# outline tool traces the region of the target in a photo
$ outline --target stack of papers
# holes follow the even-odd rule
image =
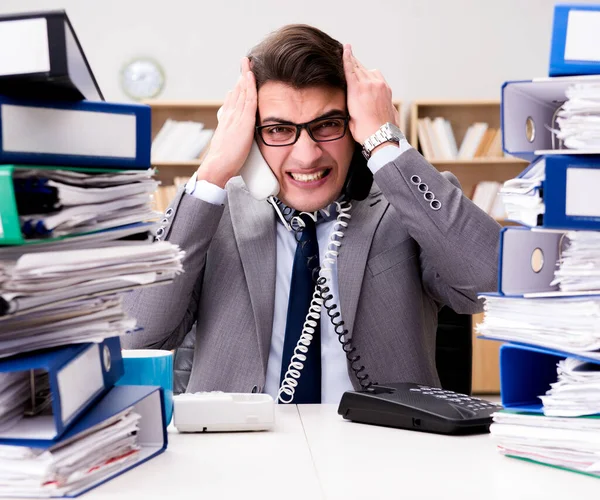
[[[0,357],[5,357],[28,351],[76,343],[93,342],[100,342],[108,337],[121,336],[135,328],[135,320],[128,318],[123,311],[121,301],[121,295],[109,295],[101,297],[85,299],[71,302],[67,302],[26,314],[0,317]]]
[[[557,123],[558,129],[555,133],[557,138],[563,141],[564,148],[573,149],[598,149],[600,145],[600,83],[577,83],[568,87],[565,93],[567,100],[563,105],[557,116]]]
[[[32,374],[28,371],[6,372],[0,373],[0,432],[5,432],[11,429],[26,415],[45,415],[51,411],[52,398],[48,373],[42,370],[34,370]]]
[[[576,417],[588,415],[600,414],[600,365],[594,363],[582,361],[574,358],[567,358],[558,362],[558,377],[557,382],[551,384],[551,389],[547,391],[545,395],[539,397],[542,401],[544,414],[548,416]]]
[[[506,341],[511,341],[537,345],[576,354],[581,354],[594,359],[600,359],[600,307],[600,296],[595,295],[570,297],[566,296],[550,298],[523,298],[486,295],[484,306],[484,319],[476,328],[477,333],[485,337]]]
[[[68,440],[46,449],[7,445],[0,445],[0,496],[27,496],[46,497],[67,495],[72,491],[98,480],[135,461],[141,449],[138,443],[138,435],[140,416],[130,409]]]
[[[600,232],[586,231],[568,231],[566,235],[564,247],[558,267],[555,273],[555,278],[551,285],[558,285],[561,290],[567,292],[576,292],[600,290]]]
[[[37,240],[16,246],[0,246],[0,280],[2,276],[3,261],[15,261],[23,255],[30,252],[53,252],[61,250],[103,248],[109,246],[127,246],[153,243],[154,235],[160,224],[148,222],[132,224],[90,233],[72,238],[65,238],[47,241]]]
[[[23,169],[17,168],[13,175],[13,179],[18,210],[22,233],[27,239],[68,236],[141,222],[157,218],[158,214],[151,209],[152,195],[159,183],[152,179],[152,169],[145,172],[132,171],[97,174],[43,169]]]
[[[499,450],[502,454],[595,475],[600,475],[600,418],[596,417],[569,418],[559,417],[549,417],[540,415],[517,413],[503,411],[494,414],[493,419],[494,423],[489,427],[492,438],[497,442]]]
[[[0,261],[0,302],[5,306],[0,308],[0,318],[4,314],[22,313],[35,308],[45,307],[76,298],[122,291],[135,287],[172,281],[176,275],[183,271],[182,264],[183,253],[177,246],[165,241],[149,245],[148,244],[38,253],[27,253],[20,256],[17,261]]]
[[[506,181],[500,191],[500,195],[507,214],[507,219],[532,227],[539,225],[541,216],[545,213],[545,206],[542,198],[540,189],[545,178],[545,161],[543,159],[531,164],[531,167],[518,177]]]
[[[0,432],[10,429],[17,422],[21,419],[27,407],[27,403],[31,399],[30,392],[30,372],[22,371],[20,372],[14,372],[0,373]]]

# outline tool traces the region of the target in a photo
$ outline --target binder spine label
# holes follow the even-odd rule
[[[8,104],[2,104],[1,109],[2,131],[2,146],[6,153],[27,153],[120,158],[135,159],[137,142],[136,133],[136,114],[128,114],[53,108],[46,108]]]
[[[64,425],[74,416],[83,405],[99,393],[104,387],[104,381],[103,374],[100,362],[100,348],[98,344],[93,344],[64,367],[58,372],[57,377],[61,406],[61,419]]]
[[[567,28],[564,52],[564,57],[565,61],[587,61],[600,62],[600,11],[581,10],[571,9],[568,14]]]
[[[566,203],[565,212],[567,216],[592,217],[600,217],[600,198],[597,194],[597,187],[600,186],[600,169],[584,168],[571,168],[566,169]]]
[[[25,19],[0,23],[0,46],[7,49],[0,51],[0,76],[49,72],[51,70],[48,37],[47,22],[45,18]]]

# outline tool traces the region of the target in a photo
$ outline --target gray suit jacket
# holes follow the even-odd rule
[[[462,191],[431,165],[416,150],[408,150],[376,173],[374,186],[367,200],[353,203],[350,220],[338,258],[338,277],[341,313],[370,379],[381,383],[408,381],[439,385],[435,364],[435,339],[438,309],[446,304],[458,313],[475,313],[482,309],[476,293],[496,289],[499,225],[463,195]],[[268,203],[255,201],[239,178],[228,183],[226,206],[215,206],[180,192],[168,210],[164,238],[185,249],[184,272],[171,284],[143,289],[126,294],[125,307],[143,329],[122,338],[124,348],[177,348],[193,324],[197,322],[193,367],[187,390],[191,392],[217,390],[232,392],[260,391],[264,388],[272,328],[276,272],[276,223],[274,211]],[[435,211],[419,188],[419,178],[442,205]],[[352,383],[360,387],[350,371]]]

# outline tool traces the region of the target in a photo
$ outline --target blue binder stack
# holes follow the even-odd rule
[[[167,446],[162,388],[114,385],[123,374],[120,337],[135,328],[135,319],[127,317],[121,306],[121,292],[140,286],[168,282],[182,271],[181,251],[169,242],[154,242],[157,215],[151,208],[151,196],[157,185],[150,164],[150,107],[105,102],[65,11],[0,16],[0,41],[11,44],[17,56],[0,61],[0,496],[21,497],[76,496],[162,452]]]
[[[600,429],[600,198],[600,135],[596,131],[594,115],[600,123],[600,81],[600,44],[590,42],[600,36],[600,5],[556,5],[555,10],[549,77],[528,81],[508,82],[503,85],[501,109],[503,148],[507,153],[532,161],[530,166],[516,178],[506,182],[501,191],[509,217],[523,226],[502,228],[500,238],[498,293],[481,295],[485,302],[484,321],[477,327],[481,337],[504,342],[500,350],[501,397],[504,410],[496,414],[490,430],[497,443],[500,452],[508,456],[600,477],[600,445],[595,437]]]

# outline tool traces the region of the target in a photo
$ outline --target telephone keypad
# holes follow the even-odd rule
[[[502,409],[502,405],[488,401],[483,400],[480,398],[450,391],[438,388],[428,387],[430,386],[419,385],[418,387],[410,388],[410,391],[420,393],[424,395],[432,396],[438,399],[442,399],[459,405],[472,411],[482,410],[490,408]]]

